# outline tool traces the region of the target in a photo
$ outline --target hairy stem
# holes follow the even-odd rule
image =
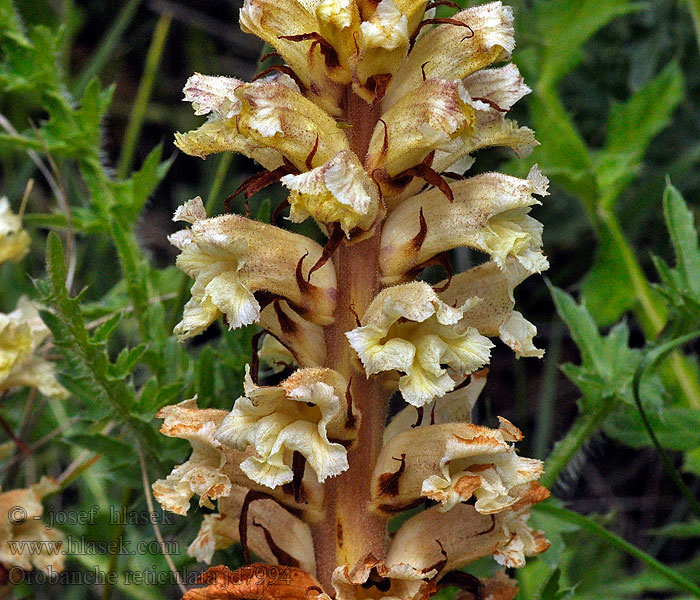
[[[359,439],[348,456],[350,468],[338,477],[328,480],[325,485],[325,514],[323,520],[312,527],[317,561],[317,575],[324,588],[331,589],[331,575],[336,566],[346,564],[353,566],[369,552],[380,559],[384,554],[385,536],[385,521],[369,512],[370,493],[369,482],[381,446],[389,395],[382,387],[380,378],[367,379],[349,345],[345,333],[357,326],[354,312],[361,316],[380,289],[378,260],[379,236],[378,230],[373,236],[358,243],[342,243],[335,257],[338,297],[334,324],[326,328],[327,366],[340,372],[349,380],[354,412],[360,415]],[[378,111],[353,94],[349,92],[346,118],[350,125],[349,136],[353,151],[362,159],[365,155],[373,129],[378,117]]]

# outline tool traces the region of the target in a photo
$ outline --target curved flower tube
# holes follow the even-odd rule
[[[542,461],[519,457],[509,442],[522,440],[521,432],[500,416],[501,428],[495,430],[468,423],[449,423],[417,428],[398,434],[387,441],[378,458],[372,480],[372,502],[377,511],[391,513],[414,504],[423,497],[439,502],[441,511],[448,511],[458,503],[468,501],[474,495],[476,511],[485,515],[500,512],[516,504],[522,498],[518,494],[524,492],[524,485],[537,480],[542,472]]]
[[[549,266],[542,253],[541,224],[527,215],[531,206],[540,202],[533,195],[546,195],[548,182],[535,165],[526,180],[495,173],[488,173],[451,184],[454,197],[452,202],[438,189],[430,190],[406,200],[388,216],[382,232],[380,262],[386,283],[395,283],[404,279],[437,254],[461,246],[468,246],[489,254],[500,268],[504,268],[507,256],[514,256],[529,272],[540,272]]]
[[[168,239],[182,251],[177,260],[177,266],[195,280],[182,320],[174,330],[181,340],[199,334],[220,316],[225,315],[230,329],[254,323],[260,319],[260,305],[254,296],[254,292],[263,292],[289,301],[310,320],[322,324],[332,323],[336,291],[336,279],[332,264],[328,263],[311,274],[310,269],[321,256],[322,249],[308,238],[236,215],[228,215],[207,219],[201,198],[197,197],[184,205],[175,214],[174,219],[192,223],[192,227],[173,234]]]

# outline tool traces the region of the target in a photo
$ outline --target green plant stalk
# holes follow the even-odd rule
[[[102,69],[112,54],[114,49],[127,27],[131,23],[142,0],[129,0],[129,2],[124,6],[114,22],[108,33],[104,37],[99,47],[86,67],[83,69],[73,87],[73,91],[76,96],[81,96],[88,84]]]
[[[595,433],[620,401],[614,396],[596,410],[591,412],[580,414],[563,439],[556,444],[545,462],[544,473],[538,482],[542,485],[550,489],[573,457],[581,448],[589,437]]]
[[[634,374],[632,385],[634,400],[645,428],[662,461],[667,473],[686,499],[691,509],[696,515],[700,517],[700,503],[693,492],[685,483],[660,443],[650,423],[641,401],[640,394],[640,388],[642,377],[647,370],[657,364],[668,353],[682,345],[700,337],[700,332],[696,331],[689,334],[670,341],[662,345],[650,352],[645,361],[639,365]]]
[[[696,598],[700,598],[700,588],[674,570],[661,563],[643,551],[605,528],[591,519],[568,509],[547,502],[534,506],[533,510],[549,515],[566,522],[574,524],[588,531],[604,541],[646,564],[647,566]]]
[[[144,121],[146,111],[153,88],[172,20],[171,15],[164,13],[160,17],[156,25],[146,59],[144,70],[131,112],[123,144],[117,171],[119,179],[124,179],[128,174],[135,153],[136,147]]]
[[[612,211],[601,209],[598,214],[601,224],[616,247],[633,284],[636,296],[639,301],[639,309],[637,313],[646,337],[650,339],[656,338],[662,330],[666,323],[666,315],[664,309],[655,298],[651,288],[632,249],[626,239],[622,231],[615,215]],[[700,385],[685,357],[680,352],[676,351],[670,357],[671,366],[674,376],[686,399],[688,406],[695,409],[700,409]]]

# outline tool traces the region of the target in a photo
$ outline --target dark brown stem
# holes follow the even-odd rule
[[[359,438],[348,456],[350,468],[340,476],[327,480],[325,484],[325,514],[323,520],[312,527],[317,564],[317,577],[326,590],[332,590],[331,575],[335,567],[347,564],[351,567],[369,553],[380,559],[385,553],[385,521],[369,512],[370,494],[369,483],[381,445],[388,403],[388,394],[377,377],[368,380],[348,343],[345,333],[357,327],[354,311],[361,317],[372,300],[381,288],[378,262],[379,229],[375,235],[359,243],[349,244],[343,241],[334,257],[338,281],[338,297],[334,324],[326,328],[326,341],[328,352],[327,366],[341,372],[350,383],[350,393],[353,400],[353,409],[361,415]],[[368,104],[354,94],[349,92],[345,119],[351,126],[348,132],[351,146],[360,159],[364,159],[371,136],[379,116],[379,107]]]

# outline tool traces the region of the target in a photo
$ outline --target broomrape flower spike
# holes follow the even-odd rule
[[[506,568],[517,567],[549,546],[543,534],[528,527],[529,508],[550,494],[537,483],[543,463],[515,453],[523,433],[502,416],[497,429],[473,422],[472,409],[485,386],[496,337],[519,357],[542,357],[535,343],[536,329],[516,308],[515,289],[524,279],[549,267],[542,250],[542,225],[529,214],[547,193],[548,181],[535,165],[525,180],[492,172],[465,177],[483,147],[503,146],[524,157],[536,144],[533,132],[506,117],[513,105],[530,91],[515,65],[507,63],[514,47],[513,10],[497,1],[438,17],[427,0],[245,0],[240,13],[241,28],[272,45],[282,61],[247,83],[235,78],[195,74],[186,82],[184,97],[206,121],[197,130],[176,134],[176,145],[187,154],[203,158],[218,152],[238,152],[256,161],[262,168],[236,190],[248,199],[277,181],[286,189],[290,222],[314,219],[326,240],[319,243],[290,231],[234,214],[207,217],[200,197],[178,208],[174,219],[188,224],[169,239],[180,251],[176,264],[195,281],[175,334],[182,340],[198,335],[220,317],[231,328],[258,324],[242,396],[227,410],[198,409],[195,398],[161,410],[164,434],[190,441],[192,456],[152,486],[163,508],[186,516],[192,499],[218,511],[206,515],[188,553],[209,563],[216,550],[237,543],[269,564],[290,566],[290,582],[251,588],[248,579],[219,565],[203,576],[206,586],[188,591],[189,600],[220,597],[361,600],[427,600],[446,586],[456,586],[476,599],[512,600],[518,589],[503,572],[482,581],[461,569],[489,555]],[[419,279],[427,265],[449,266],[449,252],[465,246],[483,252],[486,262],[433,286]],[[418,506],[425,507],[406,520],[392,539],[387,536],[387,519]],[[407,405],[387,422],[389,399],[396,391]],[[275,381],[257,380],[272,373]]]

